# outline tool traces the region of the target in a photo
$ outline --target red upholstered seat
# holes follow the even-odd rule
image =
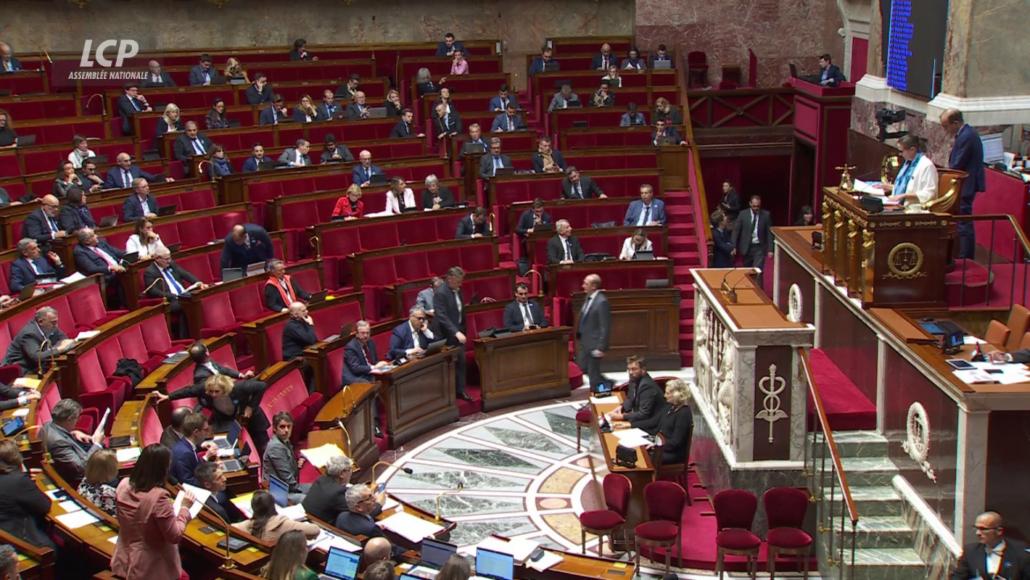
[[[675,540],[679,531],[679,526],[670,522],[664,521],[653,521],[643,523],[636,526],[635,533],[638,537],[650,540],[663,541]]]
[[[757,498],[751,491],[740,489],[727,489],[716,494],[712,501],[716,516],[718,534],[716,538],[717,552],[717,572],[722,576],[725,554],[732,554],[746,557],[749,571],[753,579],[756,573],[757,561],[761,540],[750,531],[757,508]]]
[[[611,529],[619,526],[623,524],[625,520],[622,516],[615,512],[610,510],[597,510],[581,513],[579,519],[582,526],[594,529]]]
[[[147,405],[142,412],[140,430],[141,439],[140,446],[144,446],[156,443],[160,443],[161,436],[163,432],[163,427],[155,409],[153,406]]]
[[[236,320],[228,294],[223,291],[205,296],[201,301],[201,310],[202,320],[201,337],[205,338],[219,336],[236,329]]]
[[[614,551],[614,539],[612,534],[625,523],[625,517],[628,510],[632,487],[632,481],[622,474],[608,473],[602,481],[602,488],[606,509],[587,511],[578,516],[581,526],[581,549],[586,553],[586,533],[590,532],[600,536],[598,552],[603,554],[603,543],[604,535],[608,535],[612,542]]]
[[[189,220],[177,223],[178,236],[185,247],[195,247],[219,238],[214,228],[211,218],[200,218],[202,219]]]
[[[775,566],[777,557],[783,555],[797,557],[802,561],[803,576],[807,579],[809,551],[814,539],[802,529],[809,502],[809,492],[800,489],[788,487],[777,487],[767,490],[763,496],[763,504],[767,517],[769,530],[766,537],[768,548],[768,567],[771,577],[775,578]]]
[[[235,318],[237,323],[250,322],[268,313],[264,305],[263,292],[263,284],[257,283],[255,284],[247,284],[229,293],[229,298]]]
[[[800,529],[794,528],[775,528],[768,531],[766,538],[768,544],[790,549],[797,549],[806,547],[811,545],[813,540],[809,534]]]
[[[652,549],[665,548],[666,573],[670,570],[670,559],[674,546],[680,546],[682,530],[680,524],[684,507],[686,503],[686,491],[678,483],[666,481],[655,481],[644,486],[644,498],[647,509],[647,521],[635,527],[636,562],[639,569],[640,552],[641,546]]]
[[[734,550],[745,550],[756,549],[760,546],[761,542],[760,538],[748,530],[736,528],[729,528],[721,531],[717,534],[716,541],[718,546]]]
[[[582,423],[592,423],[593,417],[592,410],[590,406],[585,406],[576,412],[575,421]]]

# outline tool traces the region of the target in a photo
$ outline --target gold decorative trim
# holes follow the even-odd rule
[[[769,367],[769,375],[761,379],[758,384],[759,390],[764,396],[762,404],[763,409],[756,414],[755,419],[767,421],[768,425],[768,443],[774,443],[774,423],[789,416],[781,409],[782,403],[780,396],[786,386],[785,378],[776,375],[777,366],[773,363]]]
[[[885,279],[911,279],[928,276],[923,269],[925,257],[920,247],[910,242],[903,242],[894,246],[888,253],[887,262],[889,273],[883,275]]]

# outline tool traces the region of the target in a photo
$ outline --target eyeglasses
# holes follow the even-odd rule
[[[416,317],[416,320],[423,321],[427,320],[426,319],[426,317]]]
[[[982,532],[990,531],[999,529],[1001,527],[999,526],[987,527],[974,525],[973,528],[975,531]]]

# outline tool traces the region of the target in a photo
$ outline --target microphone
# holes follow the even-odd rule
[[[720,284],[720,292],[728,298],[731,303],[736,303],[736,294],[734,290],[728,283],[728,277],[739,268],[733,266],[724,276]]]
[[[87,109],[89,107],[95,97],[100,97],[101,103],[101,115],[106,115],[106,105],[104,101],[102,93],[96,93],[91,95],[87,98],[86,105]]]
[[[730,302],[735,304],[737,301],[737,296],[736,289],[741,283],[744,280],[751,275],[760,275],[762,272],[761,268],[755,267],[751,267],[753,271],[738,279],[726,294]],[[724,277],[723,285],[726,282]]]
[[[230,536],[231,528],[229,522],[214,510],[209,508],[205,505],[203,507],[207,513],[212,514],[224,525],[225,540],[225,551],[223,557],[223,563],[220,569],[225,570],[231,570],[237,568],[231,554],[230,544],[231,534]]]
[[[346,449],[345,454],[350,455],[351,453],[351,439],[349,433],[342,420],[338,419],[337,422],[345,437]]]
[[[164,278],[159,271],[159,276],[147,287],[141,292],[141,295],[146,295],[149,291],[151,289],[156,286],[158,282],[163,282]]]
[[[378,461],[372,466],[371,471],[372,477],[370,485],[376,483],[376,476],[375,471],[376,467],[383,466],[392,466],[393,464],[389,462],[383,461]],[[400,467],[399,469],[408,475],[412,475],[415,471],[409,467]]]

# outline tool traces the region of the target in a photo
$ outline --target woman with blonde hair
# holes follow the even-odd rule
[[[118,478],[118,462],[116,452],[109,449],[100,449],[90,456],[85,466],[84,477],[78,487],[78,493],[102,510],[112,516],[116,516],[116,489],[109,484]]]
[[[319,575],[305,566],[308,553],[307,541],[305,535],[299,531],[289,531],[281,536],[272,553],[268,564],[262,569],[261,578],[268,580],[317,580]]]
[[[632,260],[638,251],[653,251],[653,247],[652,243],[647,237],[645,230],[638,227],[631,236],[625,239],[619,257],[620,260]]]
[[[385,100],[386,117],[399,117],[405,107],[404,106],[400,99],[400,93],[395,89],[390,89],[387,94]]]
[[[665,120],[667,124],[674,125],[681,125],[683,122],[683,117],[679,110],[673,106],[665,97],[659,97],[655,102],[653,110],[653,121]]]
[[[316,121],[322,120],[317,109],[309,95],[305,94],[301,98],[293,113],[293,120],[300,123],[310,123]]]
[[[240,84],[250,84],[249,78],[246,71],[242,66],[241,62],[236,57],[229,57],[226,62],[224,71],[224,75],[229,81],[240,79],[244,82]]]
[[[674,464],[683,463],[689,459],[690,447],[693,428],[692,410],[689,406],[692,397],[687,383],[681,379],[674,379],[667,382],[665,388],[664,397],[665,405],[659,408],[656,414],[658,419],[655,433],[661,436],[661,456],[663,464]]]
[[[364,204],[362,200],[362,192],[359,185],[352,183],[348,188],[345,195],[338,199],[331,215],[331,220],[340,220],[338,219],[350,220],[363,217],[364,213]]]
[[[168,133],[179,132],[184,131],[184,125],[180,118],[181,114],[180,108],[174,103],[168,103],[165,107],[162,117],[157,122],[157,128],[156,135],[160,137]]]

